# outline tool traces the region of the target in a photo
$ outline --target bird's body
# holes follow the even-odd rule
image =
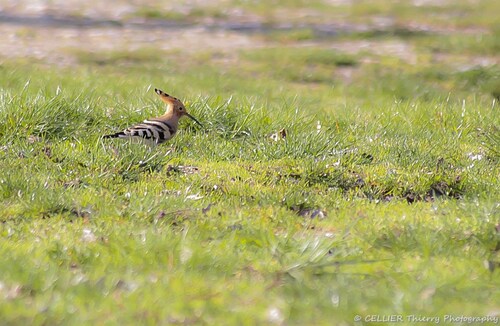
[[[167,141],[172,138],[175,134],[177,130],[178,124],[178,118],[175,124],[164,115],[159,117],[151,119],[145,119],[142,123],[135,125],[117,133],[103,136],[103,138],[130,138],[134,137],[143,138],[154,142],[160,144]]]
[[[179,119],[185,115],[191,118],[197,123],[201,125],[201,123],[187,112],[182,102],[178,99],[167,94],[159,89],[154,90],[167,105],[166,113],[158,117],[144,120],[143,122],[117,133],[103,136],[103,138],[138,138],[152,141],[155,143],[160,144],[165,142],[172,138],[177,133],[178,127]]]

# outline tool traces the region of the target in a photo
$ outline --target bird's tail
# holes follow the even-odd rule
[[[125,133],[123,132],[116,132],[118,133],[110,134],[102,136],[103,139],[108,138],[115,138],[126,137]]]

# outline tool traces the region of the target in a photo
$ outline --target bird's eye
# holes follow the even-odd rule
[[[179,107],[179,110],[182,111],[183,109],[183,107]]]

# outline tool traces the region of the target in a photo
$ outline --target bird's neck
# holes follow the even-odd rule
[[[180,116],[179,116],[173,111],[168,111],[163,115],[161,116],[161,120],[168,122],[172,127],[176,128],[178,125],[179,120]]]

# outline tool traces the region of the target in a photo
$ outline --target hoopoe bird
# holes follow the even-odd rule
[[[155,88],[155,92],[160,96],[161,100],[167,104],[167,109],[164,115],[158,117],[144,120],[143,122],[116,133],[103,136],[103,138],[141,138],[155,142],[157,145],[165,142],[172,138],[176,133],[178,129],[178,122],[181,117],[186,116],[193,120],[202,127],[202,125],[198,120],[187,112],[183,103],[178,99],[160,90]]]

